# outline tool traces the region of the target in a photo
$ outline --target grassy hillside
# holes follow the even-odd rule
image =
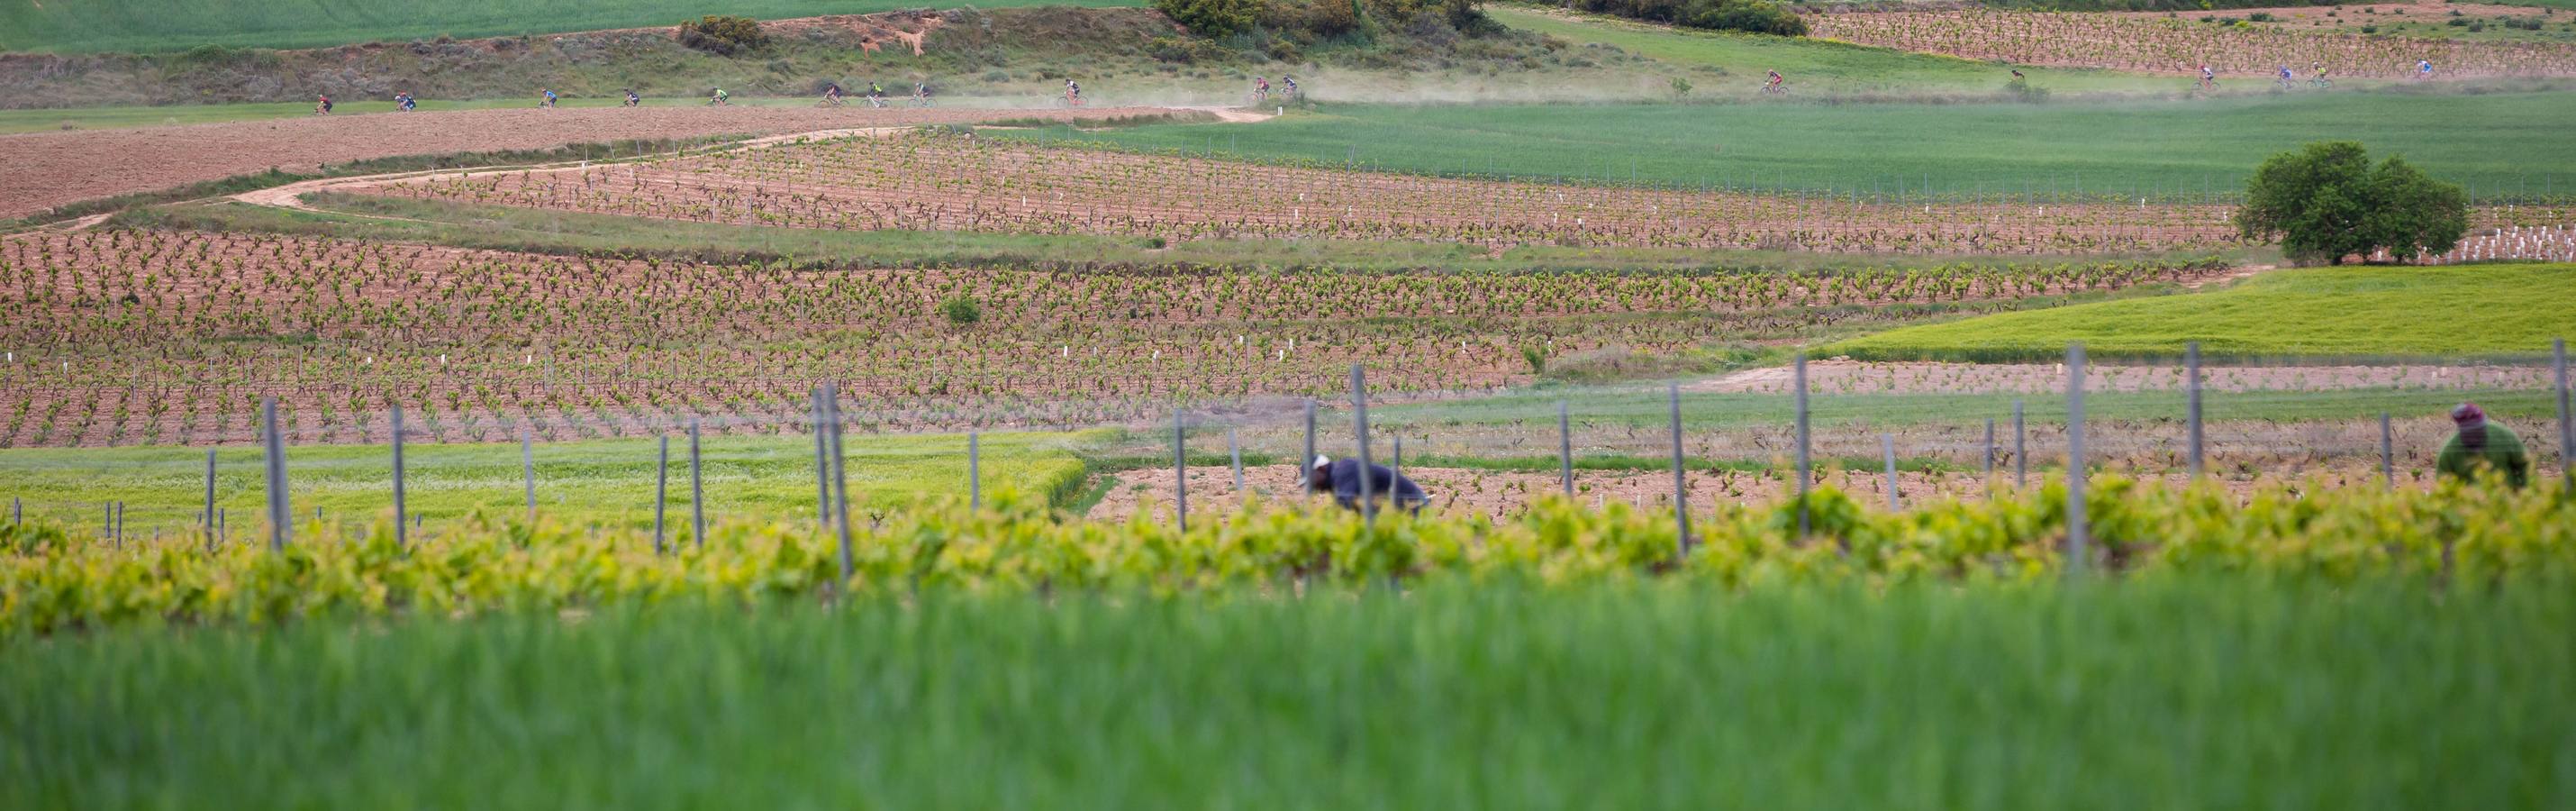
[[[2001,314],[1896,330],[1825,346],[1816,353],[1869,359],[2016,360],[2060,357],[2068,341],[2082,341],[2095,357],[2178,356],[2186,340],[2201,340],[2204,353],[2220,356],[2269,357],[2408,356],[2457,357],[2546,354],[2552,338],[2576,336],[2576,308],[2546,304],[2576,301],[2576,265],[2487,265],[2483,266],[2322,268],[2274,272],[2216,292],[2131,299]]]
[[[737,0],[716,4],[667,0],[573,0],[534,4],[504,0],[442,0],[432,3],[369,0],[0,0],[0,50],[63,53],[179,51],[210,44],[230,47],[305,48],[354,43],[453,37],[507,36],[669,25],[707,14],[729,14],[765,19],[881,12],[923,6],[894,0]],[[1141,0],[993,0],[971,4],[986,9],[1044,5],[1098,7],[1143,6]]]
[[[2195,101],[1940,104],[1520,105],[1420,106],[1325,105],[1319,115],[1293,116],[1256,126],[1186,125],[1142,127],[1085,136],[1136,148],[1210,150],[1257,158],[1345,161],[1397,170],[1700,185],[1919,194],[1927,182],[1939,194],[2068,193],[2197,198],[2205,191],[2231,195],[2262,158],[2330,137],[2363,141],[2376,153],[2397,153],[2436,176],[2470,185],[2478,198],[2576,194],[2576,153],[2561,148],[2576,124],[2576,92],[2445,94],[2355,92]],[[1020,136],[1065,138],[1061,130]]]
[[[141,627],[30,641],[0,671],[1,805],[24,808],[181,806],[209,796],[258,807],[621,808],[1694,808],[1830,809],[2283,807],[2361,809],[2553,807],[2576,793],[2568,759],[2576,592],[2542,585],[2432,593],[2420,585],[2154,579],[2060,587],[1955,586],[1527,589],[1498,584],[1413,586],[1405,599],[1108,598],[1075,592],[1040,600],[925,591],[918,599],[753,610],[674,605],[654,611],[352,624],[319,618],[251,630]]]
[[[461,100],[530,105],[544,87],[577,101],[616,100],[630,87],[652,100],[704,97],[716,85],[743,99],[781,97],[809,105],[828,81],[859,90],[877,81],[899,96],[924,80],[944,104],[1043,107],[1060,95],[1066,78],[1078,79],[1096,104],[1238,104],[1255,74],[1294,72],[1346,96],[1374,96],[1391,86],[1444,88],[1479,98],[1517,87],[1571,97],[1576,89],[1625,83],[1634,99],[1662,93],[1656,71],[1670,69],[1646,58],[1599,50],[1583,58],[1532,33],[1502,29],[1465,37],[1447,29],[1389,31],[1317,42],[1278,59],[1258,49],[1176,37],[1172,20],[1148,8],[1035,7],[909,12],[770,26],[771,45],[725,57],[683,47],[664,28],[582,32],[550,36],[417,41],[295,50],[206,47],[171,53],[0,58],[0,109],[62,111],[30,114],[38,127],[115,118],[89,114],[114,106],[195,107],[265,102],[309,105],[316,94],[328,94],[354,111],[380,109],[398,91],[412,92],[430,109]],[[920,54],[896,36],[922,35]]]
[[[2000,92],[2009,76],[2007,68],[1991,63],[1810,39],[1713,32],[1635,22],[1597,15],[1581,15],[1538,5],[1488,5],[1486,14],[1507,26],[1559,38],[1578,45],[1598,43],[1689,70],[1681,75],[1693,86],[1685,98],[1756,97],[1767,70],[1780,70],[1798,94],[1867,95],[1944,94],[1989,95]],[[2107,71],[2023,66],[2035,85],[2059,92],[2160,92],[2173,90],[2172,79]]]
[[[126,501],[129,533],[192,524],[204,498],[205,449],[178,447],[0,449],[0,499],[21,498],[27,517],[96,528],[106,502]],[[541,443],[534,448],[540,510],[564,522],[602,521],[631,525],[651,522],[657,445],[650,439]],[[709,512],[718,516],[788,518],[812,513],[815,496],[812,447],[807,437],[710,437],[701,441]],[[525,509],[520,450],[517,445],[414,444],[406,446],[409,511],[427,514],[432,523],[478,511],[516,517]],[[964,436],[851,436],[844,439],[852,502],[885,508],[964,494],[966,466]],[[289,447],[289,489],[295,515],[309,518],[318,507],[330,521],[366,524],[390,514],[390,450],[376,445]],[[1084,473],[1073,448],[1101,439],[1090,435],[1012,433],[987,436],[981,441],[983,482],[988,489],[1007,487],[1043,497],[1066,496]],[[260,450],[234,446],[218,451],[217,505],[227,511],[235,535],[258,532],[266,498]],[[686,435],[673,438],[669,509],[681,524],[688,519]]]
[[[772,28],[773,44],[754,52],[725,57],[683,47],[663,30],[597,31],[546,37],[507,37],[280,51],[213,47],[156,55],[113,54],[0,60],[0,108],[86,108],[107,105],[193,106],[242,102],[310,102],[319,93],[346,102],[386,102],[398,91],[412,92],[431,108],[463,98],[532,105],[541,88],[551,88],[570,99],[607,102],[630,87],[652,99],[703,98],[711,86],[723,86],[738,97],[789,96],[809,104],[827,80],[862,89],[872,80],[905,94],[916,79],[927,80],[941,96],[1011,96],[1016,104],[1042,103],[1070,75],[1091,84],[1106,74],[1154,75],[1160,63],[1147,51],[1154,37],[1170,33],[1170,20],[1149,10],[1047,7],[945,12],[933,19],[901,14],[869,19],[868,24]],[[926,33],[921,54],[887,36],[885,29]],[[1114,102],[1131,83],[1119,83],[1108,94]]]

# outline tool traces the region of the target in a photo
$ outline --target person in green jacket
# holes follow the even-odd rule
[[[2440,475],[2465,481],[2475,481],[2490,466],[2513,488],[2527,486],[2532,466],[2531,458],[2518,436],[2503,426],[2488,423],[2482,409],[2472,403],[2463,403],[2450,413],[2459,430],[2438,455],[2436,469]]]

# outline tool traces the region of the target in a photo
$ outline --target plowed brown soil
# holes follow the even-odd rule
[[[22,217],[73,202],[169,188],[277,168],[308,173],[320,166],[375,158],[500,150],[541,149],[567,144],[741,134],[754,135],[866,127],[975,122],[1005,118],[1095,118],[1159,113],[1155,107],[1052,110],[814,108],[741,106],[484,110],[430,113],[345,115],[171,127],[0,135],[0,218]]]

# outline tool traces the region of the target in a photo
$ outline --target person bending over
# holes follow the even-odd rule
[[[1362,508],[1363,483],[1370,498],[1388,498],[1397,509],[1417,514],[1429,500],[1428,494],[1414,482],[1386,466],[1373,464],[1366,465],[1366,479],[1362,473],[1362,463],[1354,459],[1333,459],[1319,454],[1310,464],[1306,477],[1306,489],[1312,493],[1331,493],[1342,507],[1356,511]]]

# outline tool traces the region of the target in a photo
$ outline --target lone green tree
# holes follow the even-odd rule
[[[2398,157],[2390,157],[2373,167],[2363,146],[2350,141],[2311,143],[2299,151],[2277,154],[2260,165],[2247,186],[2247,202],[2235,215],[2240,234],[2250,239],[2279,239],[2286,256],[2301,264],[2341,264],[2347,256],[2368,257],[2381,248],[2400,261],[2449,252],[2467,230],[2468,204],[2460,186],[2430,178]]]

